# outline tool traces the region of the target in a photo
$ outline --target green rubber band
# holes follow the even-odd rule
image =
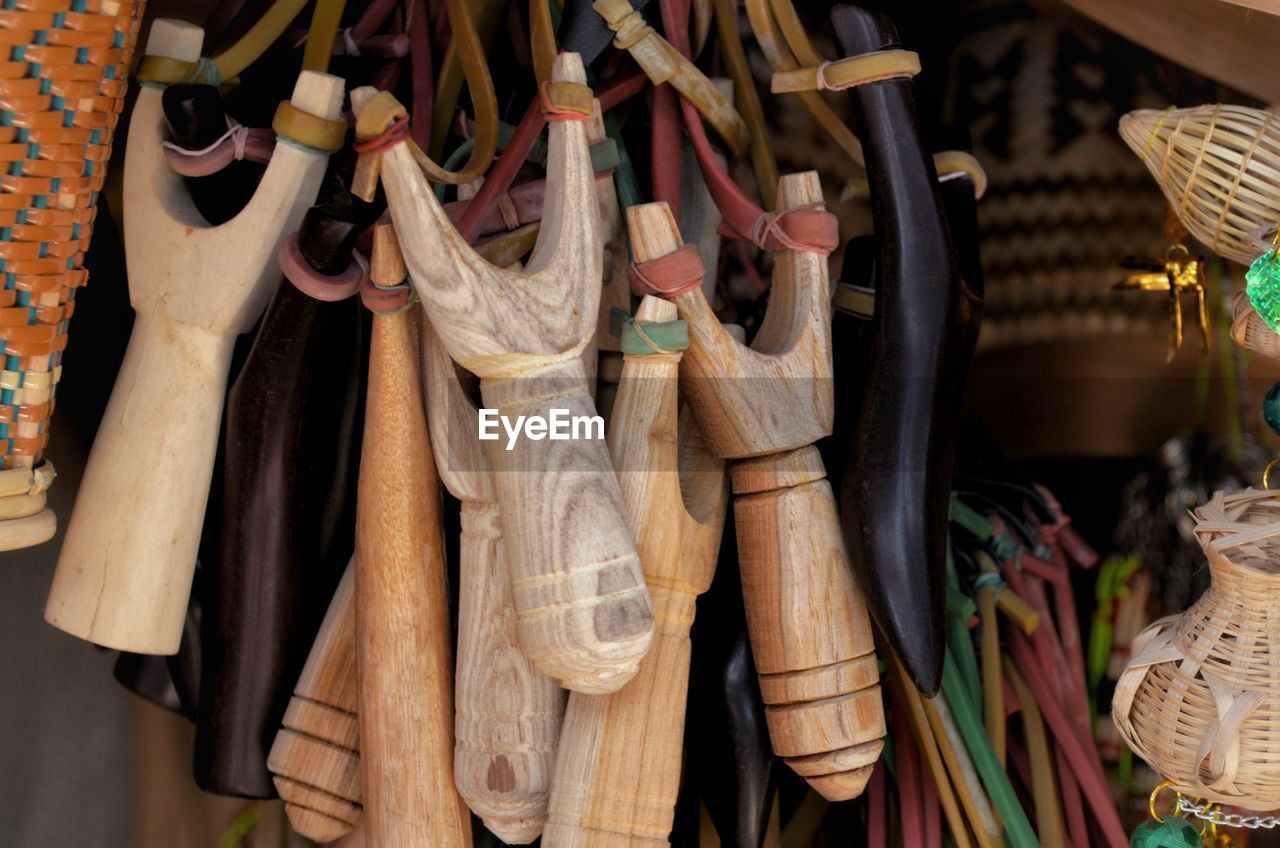
[[[982,541],[990,539],[994,532],[994,525],[986,518],[960,500],[957,496],[953,495],[951,501],[949,520],[954,523],[960,525]]]
[[[678,353],[688,348],[688,334],[686,322],[679,319],[667,322],[642,322],[630,321],[623,326],[620,341],[620,346],[624,355],[641,356],[646,355]]]
[[[590,146],[589,151],[592,169],[596,173],[613,170],[618,166],[620,159],[617,145],[615,141],[607,138],[603,141]]]
[[[408,289],[409,293],[408,299],[404,305],[395,309],[389,310],[385,310],[369,309],[372,314],[382,316],[394,316],[402,314],[406,312],[419,303],[420,299],[415,288],[406,280],[406,282],[392,286],[383,286],[376,283],[371,283],[374,287],[382,291],[394,291],[402,289]]]

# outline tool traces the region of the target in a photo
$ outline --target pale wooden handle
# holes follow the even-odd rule
[[[594,694],[614,692],[631,679],[649,645],[653,627],[652,612],[639,559],[627,523],[606,443],[603,439],[536,440],[520,437],[509,451],[504,433],[500,442],[490,442],[496,494],[501,513],[523,650],[536,667],[571,690]],[[567,416],[594,416],[597,412],[587,391],[581,361],[575,358],[544,374],[480,382],[486,404],[514,420],[517,415],[549,416],[551,409],[567,410]]]
[[[652,586],[651,590],[657,627],[653,644],[636,677],[620,691],[604,697],[571,693],[566,713],[549,812],[542,842],[543,848],[619,848],[668,845],[679,787],[691,646],[689,632],[694,616],[697,593],[689,586]]]
[[[845,800],[861,794],[881,749],[885,728],[874,643],[865,600],[852,575],[839,524],[835,501],[815,448],[809,447],[786,454],[738,463],[733,470],[737,535],[748,626],[774,751],[829,800]]]
[[[209,490],[225,386],[234,336],[180,324],[158,315],[139,314],[88,461],[58,561],[45,612],[47,622],[72,634],[107,647],[145,654],[172,654],[178,651]]]
[[[357,515],[356,636],[359,683],[359,730],[368,838],[378,848],[420,848],[427,845],[449,848],[471,845],[470,818],[453,782],[451,632],[441,530],[439,484],[431,457],[421,392],[412,312],[374,317]]]
[[[464,500],[461,505],[460,588],[454,765],[454,773],[459,792],[492,832],[508,844],[527,844],[543,831],[566,694],[553,681],[533,668],[518,646],[518,629],[496,505],[490,502]]]
[[[349,565],[336,591],[311,650],[268,757],[268,764],[294,830],[315,842],[332,842],[350,831],[360,818],[362,799],[358,742],[354,586],[354,565]]]

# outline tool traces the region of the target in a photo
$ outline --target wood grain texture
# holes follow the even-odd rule
[[[602,271],[598,208],[583,122],[557,121],[550,128],[546,203],[539,237],[524,274],[491,266],[462,241],[404,144],[383,152],[381,172],[391,214],[400,230],[412,281],[451,358],[480,377],[484,404],[509,417],[548,414],[553,407],[573,416],[596,415],[580,355],[595,329]],[[521,439],[510,452],[497,442],[490,454],[524,650],[538,668],[570,689],[599,693],[614,691],[632,677],[653,636],[652,610],[603,439],[553,441]],[[558,81],[585,83],[585,74],[577,54],[561,54],[552,75]],[[357,114],[372,95],[369,88],[352,92]]]
[[[475,438],[477,410],[461,384],[455,367],[424,317],[423,361],[428,423],[438,471],[447,488],[461,503],[459,615],[455,705],[454,777],[460,794],[494,834],[508,844],[527,844],[543,832],[566,694],[550,678],[535,669],[520,649],[518,627],[497,506],[486,455]]]
[[[833,393],[831,363],[828,259],[817,253],[789,250],[776,252],[771,286],[770,307],[750,348],[735,340],[715,316],[703,291],[695,290],[673,298],[689,327],[690,346],[682,362],[681,379],[710,449],[720,457],[735,458],[766,455],[807,445],[831,433],[833,418]],[[779,210],[823,200],[815,171],[783,176],[778,184]]]
[[[357,713],[358,705],[355,646],[354,557],[338,586],[297,683],[266,762],[294,830],[317,842],[332,842],[351,830],[361,817],[362,790],[359,757]]]
[[[668,845],[679,787],[690,652],[689,629],[693,621],[697,596],[709,588],[714,572],[728,496],[723,462],[707,455],[694,427],[677,428],[679,353],[626,357],[609,431],[610,447],[653,602],[656,624],[654,642],[632,683],[610,695],[570,694],[552,791],[550,813],[543,839],[545,848],[613,848]],[[639,307],[637,322],[674,320],[674,305],[648,296]],[[653,239],[676,238],[673,230],[649,235]],[[632,244],[646,237],[631,224]],[[682,490],[682,472],[688,469],[688,486]]]
[[[45,610],[45,619],[62,630],[105,646],[142,653],[172,654],[178,649],[208,492],[231,350],[236,335],[247,331],[259,315],[279,274],[275,255],[284,234],[296,229],[307,207],[315,200],[328,156],[285,144],[277,145],[254,196],[241,213],[225,224],[211,228],[197,211],[180,177],[170,169],[160,145],[165,136],[160,89],[141,89],[131,119],[124,177],[125,238],[131,301],[138,318],[85,470]],[[325,73],[303,72],[298,79],[291,102],[298,107],[331,120],[339,117],[344,82]],[[199,58],[202,35],[198,27],[159,20],[153,27],[147,52],[189,61]]]
[[[431,455],[418,368],[417,315],[406,312],[374,316],[357,514],[356,623],[360,743],[368,842],[375,848],[470,847],[470,817],[453,781],[453,725],[451,636],[440,511],[439,482]],[[398,249],[390,224],[376,228],[372,278],[383,285],[403,281],[385,267],[398,264]]]
[[[852,575],[839,524],[835,501],[813,441],[830,432],[832,408],[827,259],[811,252],[781,251],[776,256],[770,308],[750,350],[741,344],[716,320],[700,289],[673,299],[689,325],[690,347],[681,365],[682,381],[713,454],[739,459],[732,465],[735,519],[748,626],[774,751],[828,800],[844,800],[860,794],[880,753],[885,730],[872,633],[865,600]],[[778,193],[780,209],[822,200],[815,173],[783,176]],[[630,220],[647,219],[655,229],[671,216],[663,203],[629,209]],[[643,262],[657,256],[636,247],[636,259]]]
[[[1280,38],[1280,5],[1268,0],[1131,0],[1122,4],[1103,0],[1057,0],[1063,4],[1149,50],[1209,78],[1269,103],[1280,101],[1280,78],[1276,76],[1277,58],[1273,48]],[[1269,14],[1257,11],[1267,6]]]

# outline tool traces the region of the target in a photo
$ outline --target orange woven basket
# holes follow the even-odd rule
[[[0,296],[0,332],[5,358],[0,377],[0,551],[23,547],[48,540],[56,528],[56,519],[46,505],[46,491],[54,476],[53,466],[43,457],[76,291],[88,279],[83,262],[127,85],[127,75],[145,0],[5,0],[0,9],[0,40],[8,53],[0,65],[0,259],[4,276]]]

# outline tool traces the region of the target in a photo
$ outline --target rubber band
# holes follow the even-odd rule
[[[958,150],[950,150],[934,154],[933,158],[940,182],[966,175],[970,178],[974,185],[974,199],[982,199],[988,186],[988,177],[980,161],[970,152]]]
[[[838,247],[838,221],[833,214],[825,210],[823,203],[813,202],[778,212],[764,212],[756,219],[747,235],[752,243],[766,251],[793,250],[828,255]]]
[[[638,296],[651,295],[669,299],[701,287],[706,271],[697,244],[687,244],[672,252],[648,261],[629,263],[628,272],[632,292]]]
[[[548,81],[542,83],[538,90],[542,113],[548,122],[567,121],[587,122],[591,119],[594,94],[589,86],[570,82],[554,82]]]
[[[896,79],[909,79],[918,74],[921,68],[919,57],[915,52],[898,49],[893,49],[830,61],[825,61],[815,67],[807,67],[790,70],[777,71],[772,75],[771,88],[772,93],[794,93],[804,91],[841,91],[865,84]]]
[[[689,345],[687,323],[680,319],[664,322],[639,322],[629,316],[622,326],[619,336],[621,352],[628,356],[666,355],[677,354],[687,349]]]
[[[319,151],[336,152],[344,147],[348,127],[345,121],[325,119],[294,106],[290,100],[284,100],[279,103],[271,126],[281,139],[291,141]]]
[[[372,136],[362,136],[358,134],[353,148],[359,154],[384,152],[407,138],[409,133],[409,117],[406,112],[398,117],[378,135]]]
[[[404,313],[420,301],[417,293],[408,280],[394,286],[382,286],[372,281],[371,277],[365,276],[360,288],[361,303],[374,314],[382,316],[392,316]]]
[[[343,272],[331,276],[318,273],[301,253],[297,231],[287,235],[278,252],[278,259],[281,272],[294,287],[307,296],[322,302],[335,302],[347,299],[360,291],[369,273],[368,261],[357,251],[353,251],[352,260]]]

